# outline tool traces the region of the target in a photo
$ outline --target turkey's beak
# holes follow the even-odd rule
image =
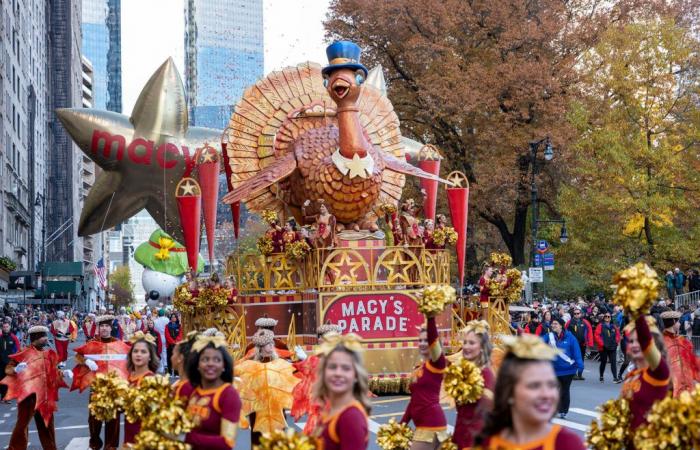
[[[338,98],[342,99],[348,94],[351,86],[349,82],[341,78],[337,78],[333,82],[331,88]]]

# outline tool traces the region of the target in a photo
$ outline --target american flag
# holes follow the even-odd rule
[[[107,285],[106,272],[106,268],[104,264],[104,258],[101,258],[97,263],[94,268],[95,275],[98,279],[101,290],[106,290]]]

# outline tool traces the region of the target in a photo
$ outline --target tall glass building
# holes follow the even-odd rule
[[[121,0],[82,0],[82,53],[93,65],[93,107],[97,109],[104,109],[122,113],[121,62]]]
[[[186,87],[190,111],[190,124],[198,126],[209,127],[223,130],[227,125],[233,108],[247,86],[253,83],[263,75],[263,7],[262,0],[185,0],[185,67]]]

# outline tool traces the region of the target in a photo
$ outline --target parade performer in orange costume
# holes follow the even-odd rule
[[[293,397],[293,402],[291,414],[297,422],[303,415],[307,414],[307,421],[302,432],[307,435],[311,435],[317,426],[322,410],[322,405],[312,397],[313,386],[315,385],[317,377],[317,369],[320,359],[318,355],[311,355],[307,357],[300,347],[297,350],[297,356],[300,361],[293,364],[297,371],[294,375],[302,380],[294,388],[292,393]],[[319,345],[323,344],[324,336],[332,333],[339,334],[341,330],[336,324],[324,324],[319,327],[317,331],[318,341]]]
[[[80,393],[89,386],[95,378],[96,374],[116,371],[123,379],[129,379],[129,373],[127,367],[127,355],[129,351],[129,345],[121,340],[115,339],[111,335],[114,316],[110,315],[97,316],[98,338],[88,342],[75,350],[77,363],[73,370],[74,377],[71,390],[79,389]],[[104,450],[116,450],[119,445],[119,413],[115,419],[105,422],[105,433]],[[89,414],[88,421],[90,436],[89,445],[91,449],[97,450],[101,448],[103,444],[101,437],[102,422]]]
[[[684,337],[677,334],[680,328],[680,320],[681,313],[677,311],[664,311],[660,315],[664,325],[663,337],[667,355],[667,360],[670,367],[670,371],[674,397],[678,397],[682,391],[691,391],[696,383],[700,382],[700,365],[697,358],[694,353],[692,343]]]
[[[346,335],[328,334],[317,352],[321,357],[318,374],[322,378],[316,385],[314,396],[320,403],[328,405],[321,419],[321,423],[316,432],[318,450],[364,450],[368,447],[369,437],[368,416],[371,408],[369,399],[368,374],[362,363],[362,354],[363,350],[359,336],[351,333]]]
[[[129,376],[128,380],[131,387],[138,387],[141,381],[146,377],[155,375],[160,365],[160,361],[156,349],[156,343],[155,338],[151,335],[138,331],[131,336],[130,341],[132,345],[127,356],[127,368],[129,372]],[[141,428],[140,422],[133,423],[125,418],[124,429],[124,445],[136,442],[135,439]]]
[[[526,334],[521,336],[505,336],[501,338],[507,352],[498,371],[494,394],[493,409],[486,418],[483,430],[476,440],[477,447],[486,450],[584,450],[585,448],[580,438],[572,431],[551,423],[559,402],[559,384],[551,362],[557,357],[558,350],[543,342],[538,336]]]
[[[190,382],[194,389],[189,398],[187,410],[194,419],[195,427],[186,436],[185,442],[191,445],[192,450],[229,450],[234,446],[241,412],[241,401],[237,391],[232,385],[233,377],[233,360],[228,352],[226,339],[222,335],[218,334],[213,336],[202,335],[198,336],[192,346],[191,353],[187,367],[187,374]]]
[[[630,422],[631,430],[635,430],[646,423],[646,415],[655,402],[664,398],[669,388],[670,374],[668,365],[662,354],[663,350],[663,340],[656,327],[654,319],[650,316],[646,317],[642,315],[624,328],[628,338],[627,352],[636,369],[627,374],[622,386],[621,396],[628,400],[632,417]]]
[[[97,333],[97,326],[95,320],[95,314],[91,313],[87,315],[87,316],[83,323],[82,328],[84,334],[87,341],[94,339]]]
[[[457,414],[453,437],[453,441],[457,446],[459,450],[470,449],[474,444],[474,437],[480,433],[487,413],[491,411],[493,404],[493,391],[495,383],[494,373],[490,366],[490,362],[492,346],[489,337],[489,323],[480,319],[476,321],[470,321],[461,333],[463,337],[462,356],[481,368],[481,374],[484,381],[484,388],[481,398],[473,403],[457,404]]]
[[[424,361],[412,376],[413,381],[410,385],[411,398],[400,423],[407,423],[412,420],[416,427],[411,448],[413,450],[424,450],[435,449],[444,441],[448,439],[446,418],[439,403],[440,391],[446,365],[446,359],[439,341],[437,326],[434,317],[430,316],[427,320],[427,326],[420,331],[419,338],[419,351]]]
[[[70,320],[66,319],[64,311],[57,311],[57,319],[51,323],[51,332],[54,337],[54,341],[60,364],[63,365],[68,357],[68,345],[71,338],[71,334],[76,331]]]
[[[289,349],[286,343],[282,340],[278,338],[274,338],[274,347],[278,357],[285,359],[291,359],[293,354]],[[265,316],[256,320],[255,325],[258,330],[268,330],[274,334],[274,329],[278,322],[276,319]],[[252,342],[246,346],[246,353],[243,359],[253,359],[255,355],[255,344]]]
[[[57,411],[58,389],[62,387],[67,388],[68,384],[64,381],[64,377],[70,380],[72,374],[68,369],[62,372],[56,368],[59,363],[57,353],[48,347],[48,328],[43,326],[35,326],[28,329],[30,346],[18,353],[11,355],[11,362],[6,368],[6,377],[0,382],[8,387],[7,399],[16,399],[18,403],[17,408],[17,420],[11,436],[8,450],[25,450],[28,445],[28,429],[30,421],[34,418],[42,448],[46,450],[56,450],[55,433],[53,414]]]

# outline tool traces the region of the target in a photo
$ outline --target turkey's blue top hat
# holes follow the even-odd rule
[[[346,68],[354,70],[362,70],[366,79],[368,72],[366,67],[360,63],[361,48],[356,44],[349,41],[336,41],[327,47],[326,52],[329,63],[330,64],[322,69],[322,74],[327,75],[333,71]]]

